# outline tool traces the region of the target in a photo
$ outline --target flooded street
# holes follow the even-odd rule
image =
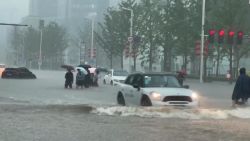
[[[187,81],[191,88],[199,92],[202,99],[200,108],[193,109],[170,107],[151,107],[147,108],[139,107],[121,107],[116,105],[116,88],[111,86],[103,85],[97,88],[64,90],[63,86],[64,82],[64,72],[58,71],[51,72],[45,71],[43,72],[34,72],[38,75],[38,80],[10,80],[0,79],[0,124],[2,128],[0,130],[0,138],[5,141],[41,141],[39,140],[55,141],[59,140],[64,141],[77,141],[81,140],[98,141],[102,140],[107,141],[115,140],[124,141],[134,140],[141,141],[166,140],[183,141],[198,141],[202,140],[207,141],[234,141],[238,140],[245,141],[249,141],[250,137],[250,107],[243,107],[235,109],[230,108],[230,85],[219,82],[209,83],[206,85],[200,84],[193,80]],[[217,90],[213,90],[214,85],[217,85]]]

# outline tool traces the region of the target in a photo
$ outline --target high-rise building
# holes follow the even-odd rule
[[[30,7],[29,12],[30,16],[48,17],[57,17],[58,15],[59,8],[59,4],[58,4],[60,0],[52,0],[54,1],[48,0],[30,0]]]
[[[32,18],[38,18],[51,21],[52,20],[53,20],[60,23],[58,24],[69,24],[73,26],[74,24],[78,24],[79,22],[89,18],[94,13],[96,13],[96,17],[94,18],[98,21],[102,21],[103,14],[109,5],[109,0],[52,0],[54,1],[48,0],[30,0],[29,13],[29,17]]]
[[[90,39],[82,38],[84,37],[79,38],[79,31],[85,29],[84,34],[92,34],[91,30],[94,26],[94,30],[96,30],[97,24],[91,24],[94,23],[101,22],[103,18],[104,13],[110,5],[109,4],[109,0],[30,0],[29,16],[23,18],[23,24],[31,25],[36,28],[40,27],[39,26],[39,20],[42,19],[45,21],[45,25],[52,21],[56,22],[66,28],[67,32],[72,39],[69,44],[69,48],[64,51],[68,54],[74,50],[78,50],[80,42],[84,41],[86,48],[90,48],[90,46],[94,48],[96,44],[92,45]],[[88,28],[86,31],[86,27]]]

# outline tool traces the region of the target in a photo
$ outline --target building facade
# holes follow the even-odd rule
[[[102,21],[104,12],[106,11],[109,6],[109,0],[52,0],[54,1],[48,0],[30,0],[29,11],[29,15],[23,18],[22,23],[30,25],[38,30],[39,26],[39,22],[41,19],[45,21],[45,25],[51,22],[55,22],[62,26],[66,29],[69,36],[69,46],[64,52],[65,56],[65,63],[72,62],[72,60],[78,60],[74,64],[81,62],[79,55],[79,48],[82,48],[82,42],[85,42],[85,49],[81,49],[84,56],[85,54],[84,58],[89,60],[82,60],[88,62],[90,61],[86,51],[90,48],[90,44],[91,40],[89,38],[85,38],[86,35],[91,36],[92,32],[91,32],[93,27],[93,30],[97,30],[97,23]],[[101,51],[96,45],[95,40],[92,48],[96,48],[96,50]],[[103,63],[102,61],[97,61],[95,57],[93,62],[98,62]],[[102,55],[102,53],[98,53],[98,55]],[[101,56],[97,58],[102,58]],[[78,35],[83,34],[85,35]]]

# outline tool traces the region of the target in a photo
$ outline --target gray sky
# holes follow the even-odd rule
[[[27,15],[28,15],[29,7],[29,0],[0,0],[0,22],[17,23],[19,23],[21,20],[21,18]]]
[[[0,22],[7,23],[20,23],[22,18],[28,15],[29,9],[29,0],[0,0]],[[7,47],[7,29],[8,29],[12,28],[8,26],[0,26],[0,63],[5,63],[5,59],[6,52],[5,48]]]

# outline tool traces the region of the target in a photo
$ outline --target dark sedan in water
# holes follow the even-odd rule
[[[36,79],[36,78],[35,74],[34,74],[26,68],[25,67],[21,67],[19,68],[5,68],[5,69],[2,73],[2,78],[8,78],[23,79]]]

